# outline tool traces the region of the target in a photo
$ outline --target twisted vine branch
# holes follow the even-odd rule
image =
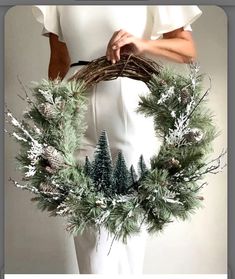
[[[92,61],[88,64],[75,73],[73,76],[68,79],[68,81],[75,80],[82,80],[87,87],[98,83],[101,81],[106,81],[115,79],[119,77],[127,77],[132,79],[139,80],[145,82],[149,81],[152,75],[154,74],[158,75],[163,67],[163,66],[156,62],[148,58],[131,54],[132,55],[123,54],[118,62],[114,64],[110,64],[105,55],[99,58]]]

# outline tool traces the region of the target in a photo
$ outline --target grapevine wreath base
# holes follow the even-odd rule
[[[203,199],[198,192],[207,182],[200,182],[207,173],[216,173],[224,167],[220,161],[226,152],[222,151],[216,159],[206,162],[206,155],[212,151],[211,143],[217,134],[212,114],[205,104],[209,89],[203,94],[202,83],[204,75],[198,74],[199,68],[196,63],[189,63],[189,76],[178,75],[171,69],[144,57],[132,55],[122,55],[121,60],[115,64],[110,64],[104,56],[94,60],[77,72],[67,81],[61,81],[58,77],[55,81],[45,79],[29,88],[33,95],[32,100],[24,87],[26,98],[22,97],[30,108],[24,112],[22,121],[18,121],[8,109],[6,113],[15,131],[9,133],[20,143],[21,149],[16,158],[19,167],[23,172],[24,186],[10,178],[17,187],[31,191],[36,195],[31,199],[37,202],[38,209],[50,211],[51,216],[63,216],[67,218],[69,232],[81,233],[86,226],[94,227],[98,230],[103,226],[114,235],[113,239],[121,239],[126,243],[127,237],[140,232],[141,225],[145,224],[149,233],[158,232],[175,218],[185,219],[200,206]],[[133,166],[128,170],[121,150],[113,165],[106,131],[102,131],[92,163],[87,156],[83,162],[79,161],[74,154],[82,147],[82,140],[87,127],[84,121],[88,102],[86,92],[89,87],[101,81],[115,79],[119,77],[126,77],[142,81],[146,84],[150,91],[147,96],[140,96],[139,105],[137,111],[153,118],[156,135],[162,139],[162,144],[158,153],[153,155],[150,161],[151,165],[150,170],[146,167],[143,156],[140,157],[137,172]]]

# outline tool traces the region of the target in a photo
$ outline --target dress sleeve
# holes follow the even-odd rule
[[[195,20],[201,16],[202,12],[198,7],[199,6],[191,6],[187,5],[183,6],[175,5],[170,5],[166,6],[160,5],[158,6],[152,6],[150,10],[151,10],[153,26],[152,25],[151,39],[155,39],[159,37],[164,33],[166,33],[182,27],[184,28],[184,30],[192,31],[191,25]]]
[[[42,35],[48,37],[49,37],[49,33],[53,33],[57,35],[59,40],[63,42],[64,42],[64,40],[60,24],[60,20],[59,15],[58,6],[50,5],[35,5],[33,6],[32,7],[32,12],[37,21],[41,24],[42,24],[43,28],[41,34]]]

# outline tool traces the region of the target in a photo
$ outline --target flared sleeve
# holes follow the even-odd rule
[[[201,16],[202,12],[198,7],[199,6],[191,5],[186,5],[182,6],[176,5],[169,5],[167,6],[160,5],[156,6],[152,6],[150,10],[151,11],[153,26],[152,24],[151,39],[155,39],[159,37],[163,34],[172,31],[181,27],[183,27],[185,31],[186,30],[192,31],[191,24],[197,19]]]
[[[32,7],[32,11],[33,15],[38,22],[43,26],[42,30],[41,35],[48,37],[49,33],[53,33],[57,35],[59,40],[63,42],[64,42],[64,40],[61,28],[60,23],[59,13],[58,6],[52,5],[35,5],[33,6]]]

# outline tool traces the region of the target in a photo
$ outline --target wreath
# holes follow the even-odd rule
[[[9,132],[20,144],[20,150],[16,157],[18,167],[23,173],[22,184],[10,178],[16,187],[30,191],[35,194],[31,200],[37,202],[38,209],[50,211],[50,216],[63,216],[67,218],[68,224],[66,229],[70,232],[81,233],[86,226],[92,226],[98,230],[103,226],[114,235],[114,239],[121,239],[126,242],[128,236],[140,232],[141,226],[145,224],[149,233],[154,233],[163,229],[166,224],[172,222],[174,218],[185,219],[198,208],[202,205],[203,197],[198,193],[207,182],[199,182],[209,173],[217,173],[226,165],[220,162],[227,151],[222,151],[218,157],[210,161],[205,157],[213,150],[211,143],[218,134],[213,121],[213,115],[206,105],[206,97],[210,89],[203,92],[202,82],[205,75],[199,73],[199,67],[197,63],[193,62],[189,64],[189,76],[177,74],[173,69],[145,57],[123,54],[120,61],[115,64],[110,64],[104,56],[94,60],[75,73],[71,78],[66,81],[58,79],[50,80],[44,79],[40,82],[34,82],[32,87],[27,88],[22,84],[26,97],[21,97],[27,104],[28,108],[23,114],[23,120],[19,121],[8,108],[6,114],[14,128],[14,132]],[[162,144],[158,153],[153,155],[150,161],[151,168],[147,168],[142,155],[140,157],[137,170],[132,166],[127,170],[124,156],[120,150],[114,164],[111,159],[107,131],[102,131],[95,150],[93,162],[87,156],[82,163],[76,158],[75,154],[82,146],[82,142],[87,126],[84,119],[88,103],[86,92],[89,87],[101,81],[116,79],[118,77],[126,77],[142,81],[146,84],[150,91],[147,96],[140,96],[139,105],[136,111],[148,117],[152,115],[156,133],[162,140]],[[28,93],[28,88],[34,97],[32,99]]]

